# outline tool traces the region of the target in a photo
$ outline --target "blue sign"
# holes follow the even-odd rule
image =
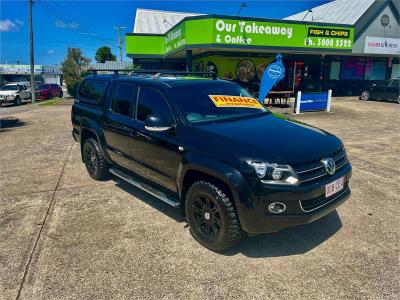
[[[330,107],[331,91],[326,92],[308,93],[303,93],[299,92],[298,97],[296,97],[294,108],[295,112],[298,113],[306,111],[319,111],[323,110],[324,111],[329,111]]]
[[[281,80],[285,77],[285,70],[284,66],[282,62],[282,55],[277,53],[276,57],[276,61],[267,66],[265,70],[261,79],[260,86],[259,97],[258,101],[262,104],[271,89]]]

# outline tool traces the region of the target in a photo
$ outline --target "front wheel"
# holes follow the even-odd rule
[[[96,180],[100,180],[105,179],[108,175],[109,166],[105,159],[102,151],[98,143],[95,139],[91,138],[85,141],[82,151],[83,159],[87,170],[89,174],[92,178]]]
[[[362,92],[361,96],[361,100],[362,100],[366,101],[370,99],[370,93],[367,91],[363,91],[365,92]]]
[[[20,98],[18,95],[14,100],[14,105],[17,106],[21,105],[21,103],[22,103]]]
[[[246,236],[240,225],[239,220],[231,199],[225,193],[225,192],[215,185],[205,181],[196,181],[190,188],[186,197],[186,214],[192,236],[201,244],[207,248],[216,251],[221,251],[231,247],[240,242]]]

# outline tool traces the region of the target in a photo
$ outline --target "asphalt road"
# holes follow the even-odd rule
[[[116,179],[97,183],[89,178],[80,159],[79,146],[71,139],[70,106],[62,105],[24,110],[9,110],[7,114],[16,114],[22,122],[20,126],[2,129],[0,133],[0,299],[69,299],[150,298],[183,299],[192,298],[325,299],[400,299],[399,275],[400,207],[399,161],[400,143],[399,135],[400,105],[391,103],[367,102],[333,99],[332,113],[308,113],[295,118],[333,132],[344,141],[353,166],[352,197],[334,212],[316,222],[277,233],[250,238],[224,254],[214,253],[200,246],[190,235],[186,224],[177,211],[146,194]]]

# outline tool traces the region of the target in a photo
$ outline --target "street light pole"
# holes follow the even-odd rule
[[[114,29],[117,29],[118,33],[118,39],[120,54],[120,59],[121,63],[123,61],[122,46],[122,42],[121,29],[125,29],[127,27],[119,26],[115,26]]]
[[[35,86],[34,67],[34,56],[33,35],[32,14],[32,6],[33,2],[32,0],[28,0],[29,8],[29,25],[30,53],[30,79],[31,99],[32,103],[36,102]]]

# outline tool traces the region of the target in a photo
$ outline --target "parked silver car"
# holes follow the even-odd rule
[[[31,93],[28,89],[26,85],[22,84],[7,84],[0,88],[0,106],[4,103],[9,103],[11,102],[15,104],[13,105],[19,105],[24,101],[31,99]]]

